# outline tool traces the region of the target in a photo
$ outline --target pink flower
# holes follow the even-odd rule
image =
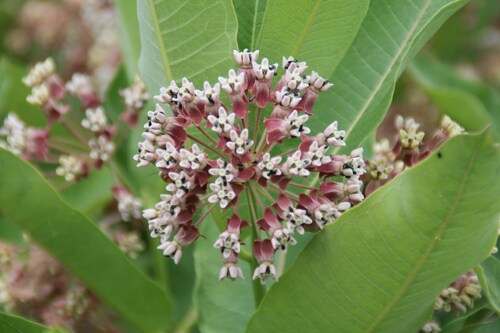
[[[248,111],[247,109],[248,105],[248,99],[245,93],[245,73],[241,72],[237,75],[234,70],[229,70],[229,78],[219,77],[219,81],[221,85],[222,89],[226,91],[231,102],[233,107],[233,111],[237,117],[241,119],[245,117]]]
[[[269,133],[267,137],[268,143],[281,142],[285,138],[299,137],[303,134],[307,134],[310,133],[310,129],[304,126],[309,117],[306,115],[298,115],[298,111],[294,110],[283,119],[275,118],[270,118],[264,121],[265,126]]]
[[[267,208],[264,213],[264,218],[256,222],[264,230],[268,233],[271,238],[271,242],[274,249],[281,249],[282,251],[286,250],[287,244],[296,245],[296,240],[292,237],[293,229],[289,229],[288,227],[283,227],[277,217],[272,213],[271,209]]]
[[[266,283],[268,277],[277,280],[277,273],[276,269],[274,265],[274,249],[270,239],[266,239],[262,241],[254,241],[254,255],[256,258],[259,265],[255,270],[253,276],[253,280],[259,278],[262,284]]]
[[[271,101],[271,94],[270,89],[273,77],[275,76],[278,68],[278,64],[270,65],[268,59],[265,57],[260,65],[254,61],[252,63],[253,71],[256,78],[255,84],[252,88],[252,92],[255,96],[255,100],[258,107],[263,108]]]

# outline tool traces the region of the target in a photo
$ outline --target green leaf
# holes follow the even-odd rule
[[[44,333],[65,333],[66,331],[60,328],[56,327],[51,327],[44,331]]]
[[[104,103],[104,107],[107,115],[112,123],[118,123],[121,115],[125,111],[126,107],[120,94],[120,91],[127,88],[131,85],[133,81],[133,77],[129,79],[128,72],[126,67],[122,65],[117,70],[113,79],[108,86],[107,90],[105,94]]]
[[[480,130],[492,122],[497,132],[500,131],[500,94],[492,88],[481,82],[466,79],[458,74],[453,68],[441,63],[428,54],[417,57],[409,67],[410,73],[417,82],[429,95],[432,100],[439,108],[443,112],[448,115],[462,126],[469,131]]]
[[[268,0],[257,0],[253,1],[243,0],[233,0],[233,4],[235,9],[238,21],[238,33],[237,37],[239,50],[243,50],[245,48],[252,50],[256,49],[256,41],[259,34],[264,14]]]
[[[459,332],[462,333],[498,333],[500,330],[500,318],[497,317],[497,318],[493,320],[488,322],[480,323],[468,326],[464,329]]]
[[[0,212],[0,240],[15,244],[21,244],[24,242],[22,230],[15,224],[11,222],[4,216]]]
[[[193,0],[189,1],[177,0],[164,1],[159,0],[138,1],[138,12],[141,41],[141,54],[139,64],[139,70],[142,78],[147,85],[151,93],[155,94],[161,86],[166,86],[170,80],[179,80],[183,77],[187,77],[198,86],[205,80],[213,82],[221,75],[226,75],[227,70],[232,66],[232,51],[237,48],[237,20],[231,0],[220,0],[208,2],[200,0]]]
[[[97,226],[80,213],[69,207],[33,167],[7,151],[0,149],[0,209],[0,213],[20,226],[30,237],[54,256],[70,271],[79,278],[104,301],[144,332],[165,332],[169,331],[172,308],[168,298],[164,291],[137,269],[132,263]]]
[[[311,69],[326,77],[330,77],[353,41],[367,11],[369,0],[312,0],[291,2],[286,0],[268,0],[257,45],[261,52],[261,57],[267,57],[273,61],[281,61],[282,57],[292,56],[308,63]]]
[[[200,239],[196,242],[194,255],[195,259],[196,283],[194,302],[198,309],[198,325],[202,333],[234,333],[243,332],[248,321],[255,308],[254,307],[252,288],[250,281],[252,276],[248,264],[240,259],[239,265],[243,271],[246,280],[227,281],[229,280],[219,281],[218,278],[219,271],[223,264],[220,252],[214,248],[211,240],[216,239],[220,233],[215,222],[209,217],[202,225],[201,231],[206,237],[206,239]]]
[[[371,1],[367,14],[352,45],[330,78],[335,85],[332,89],[320,95],[313,112],[319,116],[311,118],[307,125],[314,131],[320,131],[336,119],[339,123],[339,127],[347,131],[345,150],[359,147],[367,137],[382,121],[391,102],[396,80],[407,62],[421,47],[446,19],[467,2],[466,0],[388,0],[386,1]]]
[[[61,194],[67,204],[73,208],[85,214],[90,217],[98,217],[107,204],[113,199],[113,197],[111,189],[116,182],[110,169],[106,167],[102,168],[102,169],[93,171],[88,178],[84,179],[73,185],[63,190]]]
[[[137,64],[140,54],[141,49],[139,31],[139,26],[137,16],[137,9],[136,0],[114,0],[117,17],[117,23],[123,61],[129,81],[132,81],[137,71]]]
[[[25,319],[21,317],[0,312],[0,332],[5,333],[44,333],[47,329],[47,328],[39,324]]]
[[[428,318],[430,307],[441,290],[462,273],[482,260],[490,253],[496,239],[500,193],[498,173],[500,166],[500,150],[494,148],[490,132],[486,132],[480,135],[455,137],[426,159],[372,194],[362,203],[345,214],[335,223],[327,227],[312,240],[280,282],[274,285],[249,323],[247,332],[281,332],[286,331],[371,333],[410,332],[417,331]]]
[[[21,80],[28,72],[28,69],[23,67],[19,64],[5,57],[0,60],[0,118],[12,111],[17,112],[20,117],[30,125],[35,126],[41,126],[45,125],[46,120],[42,110],[26,102],[26,98],[30,93],[30,89],[25,86]]]
[[[495,310],[500,314],[500,260],[492,256],[490,256],[484,261],[476,268],[476,272],[479,276],[482,288],[484,293]]]
[[[441,328],[441,333],[458,333],[468,325],[473,325],[479,322],[483,322],[490,316],[491,312],[488,307],[488,302],[483,298],[475,302],[474,303],[474,307],[470,309],[464,314],[458,317],[454,314],[449,313],[440,316]]]

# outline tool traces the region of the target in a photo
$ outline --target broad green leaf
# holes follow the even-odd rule
[[[266,9],[262,23],[260,34],[256,46],[261,52],[261,57],[268,57],[272,62],[281,61],[282,57],[292,56],[308,63],[309,67],[325,77],[330,77],[353,41],[366,13],[369,1],[365,0],[307,0],[291,2],[286,0],[269,0]]]
[[[5,333],[44,333],[47,329],[47,328],[37,323],[28,320],[21,317],[0,312],[0,332]]]
[[[15,224],[11,222],[4,216],[0,213],[0,240],[15,244],[22,244],[24,240],[22,230]]]
[[[430,308],[440,291],[463,272],[476,265],[490,253],[496,239],[500,193],[498,173],[500,166],[500,150],[494,148],[490,132],[479,135],[455,137],[424,161],[400,175],[368,197],[365,201],[342,216],[337,222],[327,227],[311,241],[279,283],[274,284],[249,324],[247,332],[361,332],[367,333],[382,332],[413,332],[418,330],[428,318]]]
[[[490,256],[477,267],[476,271],[480,279],[481,284],[484,293],[495,310],[500,314],[500,260],[492,256]]]
[[[339,127],[347,131],[346,142],[346,150],[359,147],[371,132],[377,128],[384,117],[392,98],[396,81],[408,60],[413,56],[446,19],[467,2],[466,0],[388,0],[386,1],[371,1],[367,14],[352,45],[330,78],[335,85],[332,89],[320,95],[314,110],[316,117],[312,117],[308,123],[313,131],[320,131],[336,119],[339,123]]]
[[[214,82],[218,76],[225,75],[233,63],[232,58],[232,51],[237,48],[237,20],[231,0],[219,0],[207,2],[200,0],[185,1],[181,0],[144,0],[138,2],[138,12],[141,41],[141,54],[139,64],[140,75],[152,94],[156,94],[160,87],[165,86],[172,80],[180,81],[181,77],[187,77],[198,86],[205,80]]]
[[[114,0],[117,15],[117,23],[122,54],[123,64],[124,64],[129,81],[132,81],[137,71],[137,64],[140,54],[141,47],[140,43],[139,28],[137,16],[137,9],[136,0]]]
[[[233,0],[233,4],[235,9],[238,21],[238,33],[237,37],[239,50],[246,48],[250,50],[256,50],[256,41],[259,34],[262,21],[268,0],[257,0],[253,1],[243,0]]]
[[[246,324],[255,309],[254,304],[251,283],[251,274],[248,263],[240,260],[239,265],[242,269],[246,280],[228,281],[230,280],[219,281],[218,278],[219,271],[223,264],[220,252],[214,248],[212,240],[216,239],[220,233],[215,222],[211,219],[208,219],[202,223],[202,232],[206,237],[206,239],[200,239],[196,242],[194,255],[195,259],[196,285],[194,300],[198,310],[198,324],[199,328],[202,333],[234,333],[243,332]]]
[[[492,122],[497,132],[500,130],[500,94],[492,88],[483,83],[466,79],[458,74],[453,68],[441,63],[429,55],[422,55],[417,57],[409,67],[410,72],[416,80],[429,95],[433,102],[438,106],[440,110],[448,115],[469,131],[480,130]]]
[[[125,318],[145,332],[169,332],[172,308],[166,293],[137,269],[125,255],[102,232],[98,227],[79,212],[69,207],[54,190],[32,166],[5,150],[0,150],[0,213],[19,226],[35,241],[49,252],[99,296]]]

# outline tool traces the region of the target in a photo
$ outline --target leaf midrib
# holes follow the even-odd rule
[[[255,50],[256,30],[257,17],[259,4],[260,4],[260,0],[256,0],[255,3],[253,21],[252,31],[252,35],[251,46],[250,44],[251,50],[249,51],[253,51]]]
[[[448,213],[440,227],[435,234],[421,258],[411,272],[394,298],[379,316],[375,320],[371,326],[364,332],[368,333],[374,332],[377,328],[387,316],[394,308],[415,280],[422,267],[428,260],[435,246],[447,228],[461,198],[473,164],[477,157],[478,149],[474,149],[468,165],[461,180],[459,188]]]
[[[299,57],[299,53],[303,46],[305,42],[306,37],[309,33],[311,29],[313,22],[316,17],[319,10],[319,8],[323,2],[323,0],[318,0],[320,1],[317,1],[312,11],[304,28],[296,46],[292,54],[294,58],[298,58]]]
[[[419,14],[400,47],[393,58],[378,82],[377,85],[359,111],[347,130],[344,138],[345,142],[349,136],[354,128],[360,120],[366,111],[368,107],[373,100],[385,81],[391,71],[392,68],[409,42],[413,34],[417,28],[423,16],[433,0],[427,0],[427,2]],[[319,177],[317,174],[311,180],[310,184],[313,185],[318,181]],[[336,154],[341,147],[334,147],[332,154]]]
[[[353,129],[357,124],[365,113],[371,103],[375,97],[382,87],[385,81],[391,72],[393,67],[401,55],[408,45],[411,39],[429,6],[433,0],[428,0],[424,6],[417,17],[414,23],[410,29],[407,35],[401,44],[396,53],[387,67],[377,84],[368,98],[360,109],[356,116],[349,126],[349,127],[346,131],[345,141],[349,136]],[[334,152],[335,154],[338,150],[338,147]]]
[[[159,25],[158,18],[155,8],[156,8],[153,0],[148,0],[149,7],[154,27],[155,33],[156,38],[158,43],[158,48],[162,62],[167,82],[173,78],[172,72],[166,51],[166,49],[161,33]]]

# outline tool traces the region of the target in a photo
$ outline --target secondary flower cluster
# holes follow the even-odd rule
[[[36,246],[27,244],[15,245],[8,243],[0,242],[0,305],[3,311],[14,312],[25,316],[34,317],[46,325],[63,327],[72,332],[80,332],[82,327],[93,332],[116,332],[111,316],[106,318],[103,313],[104,308],[96,296],[79,281],[74,278],[64,269],[60,263]],[[95,318],[100,318],[96,323]]]
[[[396,133],[391,140],[385,138],[375,143],[373,158],[366,162],[367,172],[363,179],[366,184],[364,194],[367,196],[379,187],[383,185],[400,173],[406,168],[414,165],[426,157],[440,146],[448,139],[457,135],[465,133],[463,128],[461,127],[447,116],[443,117],[438,128],[430,138],[424,141],[425,133],[419,130],[420,124],[412,118],[404,118],[399,115],[395,119],[395,125]]]
[[[137,78],[132,86],[120,92],[125,108],[121,116],[122,124],[110,124],[99,95],[90,76],[75,72],[69,81],[64,83],[57,73],[54,61],[50,58],[35,65],[22,82],[32,89],[26,101],[40,107],[46,115],[47,123],[44,128],[35,128],[28,125],[16,114],[12,112],[7,115],[0,130],[0,147],[7,149],[29,161],[42,164],[49,177],[56,175],[64,178],[67,186],[86,177],[93,171],[101,168],[105,163],[109,163],[115,148],[116,137],[122,132],[136,125],[139,112],[143,109],[148,98],[144,84]],[[117,202],[117,214],[103,217],[102,227],[126,253],[132,256],[141,251],[143,246],[138,233],[132,230],[125,230],[114,222],[138,221],[141,217],[142,203],[129,192],[123,185],[118,184],[113,188],[109,188]],[[52,131],[56,123],[66,129],[66,134],[60,130]],[[61,178],[53,178],[57,186],[60,182]],[[70,99],[76,99],[80,102],[80,107]]]
[[[446,312],[452,311],[461,314],[466,313],[468,308],[473,308],[475,300],[479,299],[481,296],[481,286],[479,283],[478,276],[471,270],[462,275],[441,292],[436,301],[435,306],[435,310],[442,310]]]
[[[324,131],[313,135],[307,125],[318,95],[333,85],[315,72],[306,75],[307,65],[292,58],[283,58],[281,76],[273,89],[273,80],[280,70],[278,64],[272,64],[266,57],[258,63],[259,51],[233,51],[238,70],[230,69],[227,77],[219,77],[217,84],[205,83],[200,91],[185,77],[179,86],[174,80],[168,87],[163,87],[155,98],[158,102],[155,110],[149,111],[138,153],[134,158],[140,167],[154,165],[165,183],[167,192],[153,208],[145,210],[143,215],[149,222],[152,237],[160,237],[161,244],[158,248],[178,264],[184,247],[192,243],[200,236],[199,225],[213,208],[230,210],[225,229],[215,242],[214,247],[221,251],[223,263],[219,279],[244,277],[238,265],[238,257],[243,251],[242,229],[249,226],[254,230],[253,254],[258,262],[253,278],[260,278],[263,284],[269,276],[276,279],[277,273],[274,264],[274,255],[277,250],[285,251],[287,246],[296,244],[293,234],[322,229],[326,224],[334,222],[343,212],[364,199],[360,178],[365,172],[361,147],[346,155],[332,154],[344,145],[345,131],[339,129],[335,120]],[[226,93],[229,104],[223,102],[222,92]],[[314,182],[314,174],[319,176],[320,182]],[[205,208],[204,214],[195,214]]]

